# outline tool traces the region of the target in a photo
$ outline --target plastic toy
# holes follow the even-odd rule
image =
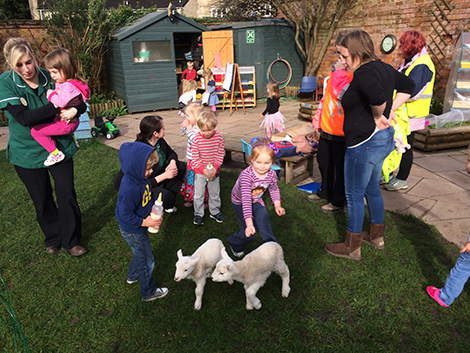
[[[94,118],[95,126],[91,128],[91,135],[94,137],[98,136],[101,133],[106,136],[108,140],[112,139],[116,137],[120,134],[120,131],[118,127],[112,122],[117,118],[114,116],[106,117],[107,122],[102,120],[104,119],[100,116]]]

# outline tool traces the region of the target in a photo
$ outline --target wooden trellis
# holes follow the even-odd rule
[[[431,9],[431,18],[433,19],[431,23],[432,30],[429,36],[431,40],[428,44],[429,53],[435,65],[436,71],[436,75],[434,91],[435,96],[441,97],[443,98],[445,94],[445,88],[448,77],[448,64],[446,63],[448,47],[452,45],[452,35],[448,30],[451,22],[449,18],[451,13],[454,8],[451,3],[451,0],[433,0],[435,7]]]

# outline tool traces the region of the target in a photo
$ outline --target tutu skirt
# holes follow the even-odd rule
[[[279,132],[283,132],[285,127],[284,124],[285,118],[280,111],[275,112],[277,113],[271,114],[266,114],[260,126],[260,129],[264,127],[266,131],[269,138],[271,137],[271,132],[275,130],[278,130]]]

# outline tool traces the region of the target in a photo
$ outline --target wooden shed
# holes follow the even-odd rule
[[[232,30],[233,34],[234,60],[240,66],[255,66],[256,74],[256,95],[258,98],[267,97],[266,86],[267,82],[267,72],[272,62],[277,59],[284,59],[289,63],[292,69],[292,76],[289,85],[294,86],[300,86],[302,78],[304,75],[304,61],[302,56],[295,43],[295,29],[291,23],[285,20],[265,20],[225,24],[207,27],[214,31],[225,31]],[[279,61],[272,65],[271,73],[276,81],[284,81],[289,75],[289,68],[284,62]],[[204,49],[206,52],[206,43]]]
[[[131,25],[120,29],[112,33],[106,58],[106,71],[109,90],[114,91],[118,97],[125,101],[129,112],[140,112],[173,108],[178,107],[178,76],[184,67],[189,53],[194,52],[201,40],[201,33],[209,29],[177,13],[170,18],[167,11],[160,11],[146,15]],[[195,65],[197,69],[199,62],[203,59],[196,59]]]

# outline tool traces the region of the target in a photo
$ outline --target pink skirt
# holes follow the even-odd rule
[[[279,111],[275,112],[277,113],[271,114],[266,114],[260,126],[260,128],[264,127],[266,129],[270,129],[270,131],[277,130],[282,133],[285,127],[284,124],[285,119],[281,112]]]

